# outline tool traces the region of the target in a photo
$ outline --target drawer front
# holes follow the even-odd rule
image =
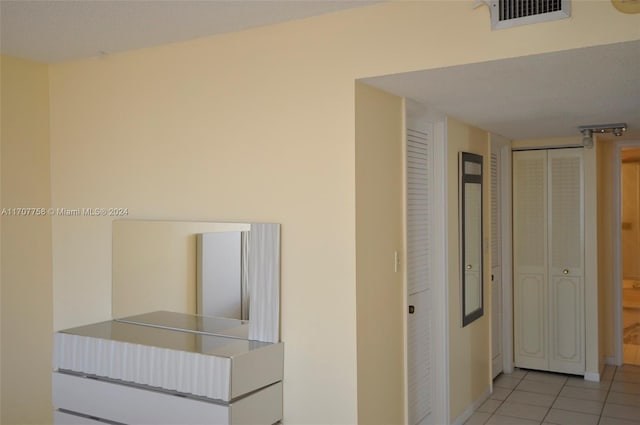
[[[283,412],[283,387],[282,382],[278,382],[251,395],[231,403],[231,419],[230,423],[233,425],[270,425],[282,420]]]
[[[282,380],[283,378],[284,346],[281,342],[263,348],[259,350],[255,350],[245,355],[232,358],[231,375],[231,399],[235,399],[258,389]]]
[[[53,372],[53,404],[56,409],[62,409],[114,422],[129,424],[203,425],[210,424],[253,425],[271,425],[282,419],[282,383],[279,382],[229,404],[217,404],[141,388],[62,373]],[[104,422],[56,411],[56,424],[99,424]]]
[[[54,369],[61,369],[120,380],[215,399],[227,401],[233,398],[230,394],[231,358],[220,357],[143,345],[57,332],[54,336]]]
[[[210,403],[164,393],[118,384],[61,373],[53,373],[53,403],[55,408],[67,410],[116,422],[128,424],[162,424],[171,425],[180,424],[187,425],[226,424],[230,423],[229,406]]]
[[[54,425],[104,425],[111,424],[110,422],[106,422],[91,418],[83,416],[68,413],[56,410],[53,415]]]

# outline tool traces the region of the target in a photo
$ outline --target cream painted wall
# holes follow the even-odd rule
[[[583,149],[584,194],[585,258],[584,282],[585,288],[585,318],[586,374],[590,375],[592,379],[598,374],[605,355],[601,350],[601,342],[599,332],[603,300],[599,296],[598,268],[599,264],[598,253],[599,248],[598,239],[599,232],[598,227],[598,183],[597,148]],[[513,148],[549,146],[582,146],[582,136],[563,138],[551,138],[531,140],[519,140],[512,143]]]
[[[286,343],[285,384],[285,423],[356,423],[357,417],[356,258],[354,79],[364,77],[498,59],[638,39],[637,16],[619,14],[608,1],[573,1],[571,19],[490,32],[487,8],[472,9],[468,2],[420,2],[396,1],[283,24],[138,51],[50,66],[51,196],[55,207],[128,207],[132,218],[194,219],[278,222],[282,224],[282,337]],[[110,318],[111,300],[111,217],[53,217],[53,328],[58,329]],[[50,286],[44,284],[42,301],[3,292],[3,303],[24,311],[51,308]],[[48,392],[50,339],[41,337],[33,342],[41,355],[32,383]],[[451,388],[475,387],[474,374],[454,373]],[[468,341],[452,340],[452,351],[458,354]],[[19,387],[21,383],[3,376],[7,388]],[[3,185],[17,191],[22,183],[7,183],[3,177]],[[2,362],[13,367],[14,359],[6,359],[3,352]],[[35,410],[48,408],[48,402],[42,401]]]
[[[449,345],[450,353],[449,362],[450,384],[450,417],[452,421],[459,417],[470,405],[489,393],[491,385],[491,342],[490,338],[491,316],[491,294],[490,277],[491,273],[490,230],[490,182],[489,159],[490,149],[488,133],[449,116],[447,120],[448,190],[448,198],[449,294]],[[482,155],[484,159],[483,170],[483,244],[484,316],[462,328],[460,239],[459,224],[459,193],[458,154],[463,151]]]
[[[600,200],[598,207],[598,224],[599,250],[598,254],[599,288],[599,302],[601,317],[599,327],[602,337],[600,343],[600,348],[605,357],[612,359],[614,355],[614,334],[613,329],[614,325],[613,292],[613,269],[614,265],[613,254],[614,241],[612,231],[613,209],[609,206],[613,205],[613,168],[614,148],[612,143],[606,141],[602,142],[596,141],[598,168],[598,196]]]
[[[0,60],[1,88],[1,206],[3,210],[1,218],[1,267],[0,308],[1,383],[0,422],[4,424],[49,424],[52,419],[50,380],[51,372],[52,298],[51,218],[46,215],[12,215],[10,208],[42,208],[46,210],[50,205],[49,128],[48,67],[44,65],[3,56]]]
[[[598,140],[595,145],[596,150],[598,170],[597,175],[598,206],[597,210],[598,218],[598,281],[599,317],[600,351],[603,357],[613,359],[614,355],[613,292],[613,247],[614,243],[612,231],[613,215],[613,172],[614,144],[608,141],[602,142]]]
[[[404,294],[406,290],[403,277],[403,270],[394,268],[394,251],[403,256],[403,163],[404,105],[402,99],[366,85],[358,83],[355,88],[355,114],[356,136],[355,142],[356,208],[356,283],[358,395],[358,422],[364,424],[403,424],[406,401],[404,379]]]

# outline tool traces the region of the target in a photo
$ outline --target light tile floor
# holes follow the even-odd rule
[[[517,369],[511,374],[501,374],[494,380],[494,390],[489,399],[466,421],[464,425],[541,425],[553,424],[562,425],[640,425],[640,365],[625,365],[621,367],[607,366],[599,382],[591,382],[575,376]]]

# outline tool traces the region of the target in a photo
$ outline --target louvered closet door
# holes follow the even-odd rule
[[[492,376],[495,378],[503,369],[502,344],[502,287],[501,264],[502,251],[501,247],[502,243],[501,232],[501,201],[500,192],[501,188],[500,157],[501,144],[493,141],[490,157],[491,175],[491,298],[491,315],[492,331],[491,335],[492,351]]]
[[[522,151],[513,153],[513,217],[514,315],[514,358],[516,367],[536,369],[547,369],[548,334],[547,329],[547,302],[548,298],[547,281],[547,189],[546,151]]]
[[[584,212],[582,149],[557,149],[559,150],[513,152],[513,201],[514,263],[514,325],[515,365],[519,367],[579,374],[585,371],[584,284]]]
[[[431,352],[430,347],[431,331],[430,316],[431,290],[428,278],[430,269],[430,244],[429,237],[430,219],[429,202],[431,169],[429,165],[432,157],[432,135],[430,127],[422,131],[407,130],[407,277],[408,303],[410,307],[407,326],[408,409],[409,425],[429,423],[432,406]]]
[[[578,149],[565,149],[548,151],[549,183],[549,262],[550,302],[549,307],[550,339],[549,370],[568,373],[583,373],[585,369],[584,342],[584,233],[582,150]]]

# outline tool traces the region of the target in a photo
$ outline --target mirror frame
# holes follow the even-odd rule
[[[459,192],[459,205],[460,215],[459,219],[460,229],[460,268],[462,316],[462,327],[466,326],[484,315],[484,274],[483,225],[484,221],[483,212],[484,205],[483,182],[483,156],[476,154],[465,152],[459,152],[459,179],[460,183]],[[465,228],[467,223],[466,215],[470,206],[466,206],[467,183],[480,184],[480,206],[479,210],[480,218],[478,222],[481,227],[472,233],[479,234],[479,241],[475,242],[479,249],[479,263],[480,271],[479,276],[480,306],[473,311],[467,311],[466,298],[469,282],[466,281],[467,265],[467,250],[468,244],[472,242],[467,240],[467,235],[471,232]],[[479,173],[469,171],[469,168],[477,168]]]

